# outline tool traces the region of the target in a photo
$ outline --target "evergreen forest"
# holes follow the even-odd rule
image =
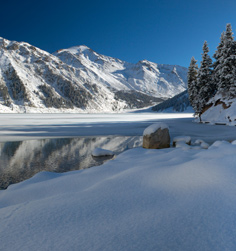
[[[197,62],[193,56],[188,69],[188,88],[189,100],[195,112],[195,115],[199,117],[201,122],[201,115],[213,104],[211,101],[213,97],[216,97],[215,100],[225,100],[230,101],[236,97],[236,42],[234,39],[231,24],[226,24],[226,31],[222,32],[220,39],[220,42],[213,56],[213,61],[208,54],[209,50],[206,40],[203,45],[202,60],[198,68]]]

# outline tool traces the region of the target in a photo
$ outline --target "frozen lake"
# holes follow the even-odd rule
[[[160,121],[169,125],[171,137],[182,135],[186,135],[191,136],[193,140],[201,138],[210,144],[216,140],[231,140],[236,139],[236,127],[193,123],[193,118],[192,114],[150,113],[124,113],[122,114],[0,114],[0,142],[25,140],[34,139],[75,137],[86,136],[142,136],[144,129],[151,124]]]
[[[100,160],[91,158],[91,153],[95,147],[100,147],[111,150],[118,154],[128,149],[134,148],[142,145],[142,135],[145,128],[151,124],[160,121],[169,125],[171,138],[182,135],[191,136],[192,140],[201,139],[210,144],[217,140],[236,140],[236,127],[192,123],[193,119],[192,114],[167,114],[145,113],[126,113],[124,114],[0,114],[0,188],[5,188],[10,184],[15,183],[29,178],[38,172],[42,171],[61,172],[83,169],[104,163],[105,159]]]

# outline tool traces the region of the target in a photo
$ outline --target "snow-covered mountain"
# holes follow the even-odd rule
[[[186,89],[187,77],[187,69],[183,67],[170,65],[161,65],[150,62],[146,60],[140,61],[136,64],[129,63],[110,57],[99,54],[85,46],[79,46],[61,50],[51,54],[24,42],[16,42],[0,38],[0,112],[105,112],[120,111],[124,109],[140,108],[160,102],[181,92]]]
[[[153,111],[162,112],[189,112],[193,113],[194,112],[192,107],[190,104],[187,90],[184,90],[186,91],[180,93],[173,97],[153,107],[152,108]]]

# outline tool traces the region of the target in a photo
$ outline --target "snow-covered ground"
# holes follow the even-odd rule
[[[158,121],[165,123],[169,126],[171,137],[184,135],[189,136],[193,139],[201,139],[212,145],[207,149],[172,148],[159,150],[150,150],[139,148],[129,150],[103,165],[89,169],[61,174],[46,172],[41,172],[30,179],[11,186],[6,190],[0,192],[0,227],[1,250],[126,250],[236,250],[236,163],[236,144],[223,141],[218,141],[212,144],[216,140],[221,139],[231,140],[236,139],[236,127],[217,126],[192,123],[193,118],[188,114],[183,118],[177,118],[169,115],[135,113],[119,115],[65,115],[31,115],[1,115],[0,137],[4,139],[41,137],[58,136],[63,136],[94,135],[141,135],[147,126]]]

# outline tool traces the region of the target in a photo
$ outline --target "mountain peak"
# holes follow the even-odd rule
[[[77,55],[89,50],[91,50],[90,48],[85,45],[78,45],[80,46],[75,46],[65,49],[58,50],[57,53],[66,52],[70,52],[71,54],[75,54]]]

